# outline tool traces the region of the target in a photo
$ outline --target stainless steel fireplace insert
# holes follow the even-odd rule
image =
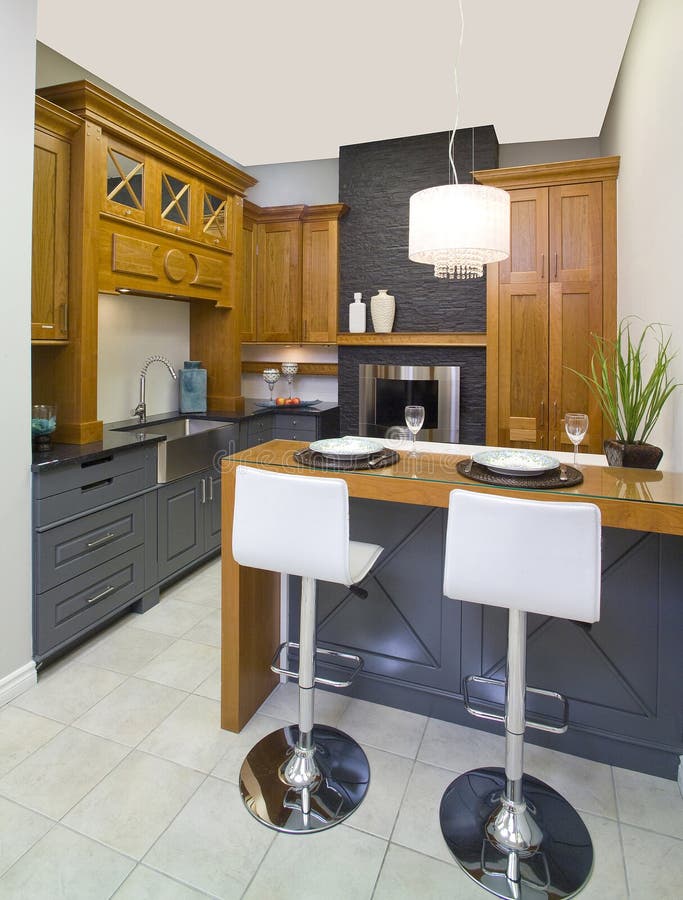
[[[389,430],[397,426],[405,426],[404,411],[405,405],[420,405],[425,407],[425,423],[417,439],[440,442],[459,442],[460,370],[458,366],[409,366],[360,364],[359,369],[359,434],[376,437],[390,437]]]

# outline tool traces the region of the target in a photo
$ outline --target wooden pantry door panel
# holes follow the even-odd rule
[[[499,421],[498,441],[501,446],[544,448],[547,444],[548,425],[547,406],[548,383],[547,374],[548,352],[548,289],[546,284],[517,286],[501,285],[499,313]]]
[[[263,224],[258,227],[257,335],[257,341],[276,342],[300,339],[300,331],[301,227],[299,221]]]
[[[549,383],[550,417],[550,449],[571,451],[573,447],[564,430],[564,414],[568,412],[586,413],[589,417],[589,430],[580,448],[586,452],[602,453],[602,415],[598,404],[593,394],[585,384],[572,370],[588,374],[594,345],[591,334],[601,334],[602,322],[602,304],[600,287],[581,283],[570,284],[550,284],[550,352]]]
[[[550,256],[550,282],[600,282],[602,278],[602,185],[598,181],[584,184],[571,184],[549,188]]]
[[[510,190],[511,204],[510,212],[511,218],[510,256],[499,264],[499,283],[522,284],[530,284],[548,281],[548,188],[538,188]]]

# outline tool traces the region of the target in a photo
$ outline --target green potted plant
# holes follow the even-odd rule
[[[603,413],[615,432],[616,440],[605,440],[604,449],[609,465],[656,469],[663,455],[661,448],[648,444],[647,440],[655,425],[668,398],[679,385],[671,376],[670,367],[676,354],[670,350],[671,335],[665,337],[662,325],[651,323],[644,327],[639,338],[635,341],[631,334],[631,323],[628,318],[620,322],[616,341],[612,341],[593,334],[594,348],[589,375],[574,371],[587,385],[598,401]],[[644,371],[646,344],[651,342],[657,350],[651,373],[647,377]]]

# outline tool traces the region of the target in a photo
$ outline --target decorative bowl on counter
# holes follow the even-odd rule
[[[41,451],[49,450],[51,446],[51,436],[56,428],[56,404],[32,404],[31,428],[32,440],[34,450]]]

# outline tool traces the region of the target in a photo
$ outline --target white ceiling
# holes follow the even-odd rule
[[[454,68],[460,31],[458,0],[216,0],[38,0],[38,39],[216,149],[244,165],[336,157],[340,145],[451,129],[455,120]],[[639,0],[463,0],[465,27],[459,70],[461,89],[459,127],[494,124],[501,144],[598,136]]]

